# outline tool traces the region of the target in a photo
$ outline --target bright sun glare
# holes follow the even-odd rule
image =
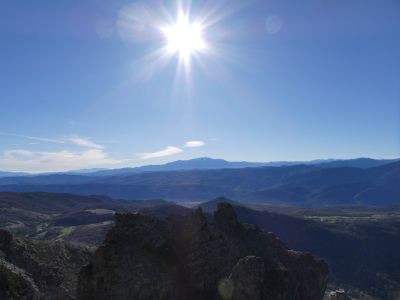
[[[181,11],[175,24],[168,26],[164,27],[163,30],[167,43],[166,48],[169,53],[173,54],[178,53],[180,57],[185,60],[190,59],[191,55],[199,51],[203,50],[206,46],[205,42],[203,38],[203,29],[201,25],[197,23],[190,23],[188,17]]]

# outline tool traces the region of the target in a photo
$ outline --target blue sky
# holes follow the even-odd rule
[[[324,0],[196,1],[183,3],[184,11],[190,6],[190,21],[202,23],[207,50],[195,53],[190,60],[190,67],[180,65],[179,54],[165,54],[165,39],[159,27],[175,23],[179,3],[171,1],[20,0],[2,0],[0,4],[0,170],[36,172],[98,167],[136,166],[204,156],[236,160],[262,161],[365,157],[391,158],[400,156],[400,2],[396,0]]]

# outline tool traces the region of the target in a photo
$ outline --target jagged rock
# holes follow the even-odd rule
[[[215,211],[214,216],[215,221],[221,225],[233,228],[237,226],[238,222],[235,210],[234,209],[230,204],[222,202],[218,204],[218,209]]]
[[[74,299],[76,295],[77,276],[82,266],[86,264],[90,255],[89,251],[84,249],[61,242],[31,241],[15,238],[8,232],[4,230],[0,230],[0,251],[3,255],[0,259],[0,299]]]
[[[116,214],[116,224],[108,233],[105,241],[98,249],[88,265],[80,273],[78,292],[78,299],[83,300],[121,299],[204,300],[216,300],[222,298],[236,300],[263,300],[270,299],[313,300],[322,299],[325,290],[328,274],[328,267],[324,262],[310,255],[288,250],[284,244],[272,234],[268,234],[253,226],[239,223],[232,207],[228,204],[221,204],[213,219],[208,219],[200,208],[187,216],[173,216],[164,221],[140,214]]]
[[[22,300],[35,300],[40,299],[40,293],[32,278],[24,271],[9,263],[1,259],[0,260],[0,299],[5,300],[21,299]]]
[[[232,273],[230,277],[231,283],[233,287],[233,295],[232,300],[245,300],[249,299],[256,300],[262,300],[264,294],[268,292],[263,290],[264,282],[264,276],[265,268],[263,260],[259,257],[252,256],[248,256],[239,260],[239,261],[234,267]]]
[[[333,291],[335,292],[331,292],[329,296],[329,300],[351,300],[353,299],[349,296],[343,291]]]

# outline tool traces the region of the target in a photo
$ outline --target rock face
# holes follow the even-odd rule
[[[342,291],[333,291],[335,292],[331,292],[329,296],[329,300],[351,300],[353,299],[344,292]]]
[[[263,300],[263,293],[264,277],[265,273],[263,260],[259,257],[253,256],[247,256],[247,257],[240,259],[238,263],[234,266],[231,274],[229,278],[230,282],[233,287],[232,300],[242,300],[246,299]]]
[[[83,265],[87,264],[90,254],[87,250],[60,242],[31,241],[14,238],[8,231],[0,230],[0,299],[75,299],[78,273]]]
[[[233,208],[229,204],[222,203],[211,220],[199,209],[186,216],[171,216],[166,221],[139,214],[116,214],[116,226],[110,230],[104,243],[98,249],[87,266],[80,273],[78,292],[78,299],[83,300],[119,299],[202,300],[206,299],[259,300],[269,299],[314,300],[323,298],[328,276],[328,267],[324,262],[308,254],[291,251],[273,234],[264,232],[257,227],[239,223]]]
[[[7,262],[0,258],[0,299],[40,299],[40,293],[36,285],[30,276],[26,272]]]

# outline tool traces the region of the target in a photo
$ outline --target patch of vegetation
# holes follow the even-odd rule
[[[86,211],[91,213],[94,214],[101,214],[99,215],[106,214],[114,214],[115,212],[115,211],[108,209],[97,208],[93,209],[87,209]]]
[[[87,225],[88,228],[93,228],[105,226],[110,225],[114,223],[113,221],[103,221],[105,222],[96,223]]]
[[[0,263],[0,279],[1,277],[0,284],[0,290],[5,291],[9,294],[9,296],[15,297],[17,296],[16,291],[19,285],[19,281],[20,279],[18,275],[14,273],[9,272],[5,267],[5,266]]]
[[[62,229],[58,237],[58,238],[62,239],[68,236],[74,232],[75,228],[76,227],[71,226],[70,227],[66,227]]]

